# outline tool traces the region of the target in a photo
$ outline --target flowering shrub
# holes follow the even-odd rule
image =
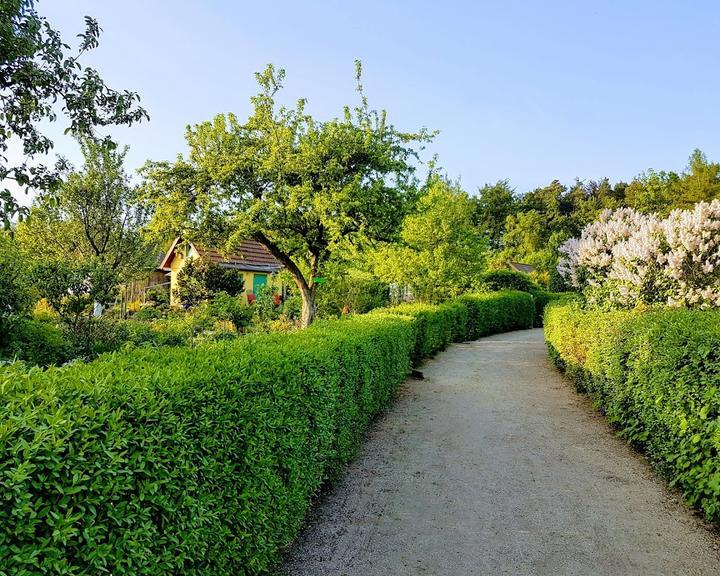
[[[579,239],[570,239],[561,246],[558,271],[565,280],[585,294],[589,304],[601,307],[631,307],[643,304],[665,303],[669,305],[705,308],[720,306],[720,200],[699,203],[691,210],[675,210],[663,221],[655,215],[642,214],[629,208],[603,212],[598,220],[585,228]]]
[[[664,240],[667,244],[666,251],[663,255],[665,263],[664,271],[669,281],[668,300],[669,305],[698,306],[702,308],[713,306],[720,307],[720,200],[715,200],[710,203],[702,202],[697,204],[691,211],[674,210],[663,223]]]

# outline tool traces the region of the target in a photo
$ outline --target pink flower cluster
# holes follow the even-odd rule
[[[641,303],[665,303],[671,306],[683,306],[703,308],[720,307],[720,200],[699,203],[691,210],[675,210],[664,220],[625,207],[614,212],[604,211],[598,220],[585,228],[579,239],[569,239],[560,249],[559,273],[577,289],[583,290],[591,303],[613,307],[631,307]]]

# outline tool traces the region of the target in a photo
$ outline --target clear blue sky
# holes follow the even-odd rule
[[[365,88],[372,106],[386,109],[397,128],[412,130],[423,126],[441,131],[430,150],[439,155],[440,164],[470,192],[488,181],[509,178],[520,193],[557,179],[569,184],[575,177],[629,179],[646,168],[682,170],[692,149],[699,147],[713,160],[720,160],[720,40],[720,3],[709,1],[479,1],[475,2],[307,1],[238,2],[229,0],[104,0],[40,0],[37,7],[69,39],[81,29],[83,14],[97,17],[104,31],[99,48],[84,61],[98,68],[110,86],[138,91],[152,118],[149,123],[113,132],[119,140],[130,145],[129,168],[137,168],[147,159],[171,159],[184,150],[184,126],[226,111],[247,117],[250,97],[256,90],[253,73],[271,62],[287,70],[285,98],[308,97],[310,112],[322,119],[340,114],[343,104],[354,102],[353,60],[363,60]],[[56,150],[78,162],[75,144],[61,137],[59,125]]]

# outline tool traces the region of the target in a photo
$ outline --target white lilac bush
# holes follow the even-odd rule
[[[560,249],[559,273],[573,286],[584,293],[590,305],[609,307],[633,307],[639,304],[665,303],[671,306],[683,306],[701,308],[720,307],[720,200],[699,203],[691,210],[675,210],[663,221],[655,215],[643,214],[629,208],[603,212],[597,221],[587,226],[578,238],[568,240]]]
[[[663,254],[664,272],[669,283],[668,290],[668,304],[676,306],[706,307],[720,307],[720,200],[699,203],[690,211],[674,210],[662,224],[664,239],[666,246]]]

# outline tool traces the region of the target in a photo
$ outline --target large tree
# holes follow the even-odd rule
[[[285,72],[270,66],[256,77],[262,90],[252,100],[254,112],[244,124],[231,114],[188,128],[186,137],[190,150],[189,158],[172,163],[153,163],[145,168],[148,196],[156,207],[154,228],[161,236],[171,230],[186,236],[220,242],[230,250],[244,238],[252,238],[264,245],[290,272],[303,299],[302,322],[307,327],[315,316],[316,280],[333,254],[344,246],[391,239],[415,196],[414,162],[417,158],[417,146],[431,138],[425,131],[412,134],[400,132],[387,122],[386,115],[369,109],[360,84],[360,66],[357,62],[357,77],[362,103],[353,109],[346,107],[342,117],[325,121],[316,120],[305,111],[305,99],[290,109],[276,105],[276,94],[282,86]]]
[[[62,268],[78,268],[74,276],[84,276],[95,301],[103,305],[111,302],[118,284],[129,280],[154,266],[155,248],[145,240],[142,230],[147,221],[147,211],[139,204],[137,190],[132,184],[123,166],[127,149],[119,149],[110,142],[81,141],[85,164],[79,171],[73,171],[53,197],[37,199],[30,211],[29,218],[17,226],[17,236],[31,260],[62,263]]]
[[[399,242],[380,247],[372,257],[375,273],[385,281],[410,287],[415,297],[423,301],[434,302],[460,294],[474,285],[484,268],[488,250],[488,243],[484,232],[474,224],[475,205],[465,192],[458,187],[437,176],[432,176],[414,211],[404,219]]]
[[[517,201],[514,190],[510,185],[508,180],[501,180],[493,184],[487,184],[479,189],[479,196],[475,199],[476,205],[475,221],[482,231],[486,233],[492,247],[498,249],[502,244],[502,239],[506,218],[517,210]]]
[[[59,111],[68,121],[67,131],[77,136],[86,137],[95,136],[94,127],[115,124],[130,124],[148,117],[146,111],[138,106],[139,98],[137,94],[127,91],[116,91],[107,87],[96,70],[81,66],[80,58],[84,53],[97,47],[101,29],[96,21],[89,17],[85,18],[85,32],[79,35],[79,46],[74,51],[62,40],[59,33],[36,11],[34,0],[1,0],[0,5],[0,100],[2,107],[0,114],[0,218],[9,227],[11,217],[20,209],[9,188],[12,181],[18,189],[41,191],[53,190],[59,185],[61,173],[68,167],[62,158],[52,168],[36,161],[52,150],[53,142],[41,131],[40,122],[55,121]],[[14,140],[22,150],[25,159],[17,163],[11,163],[8,156],[9,147]]]

